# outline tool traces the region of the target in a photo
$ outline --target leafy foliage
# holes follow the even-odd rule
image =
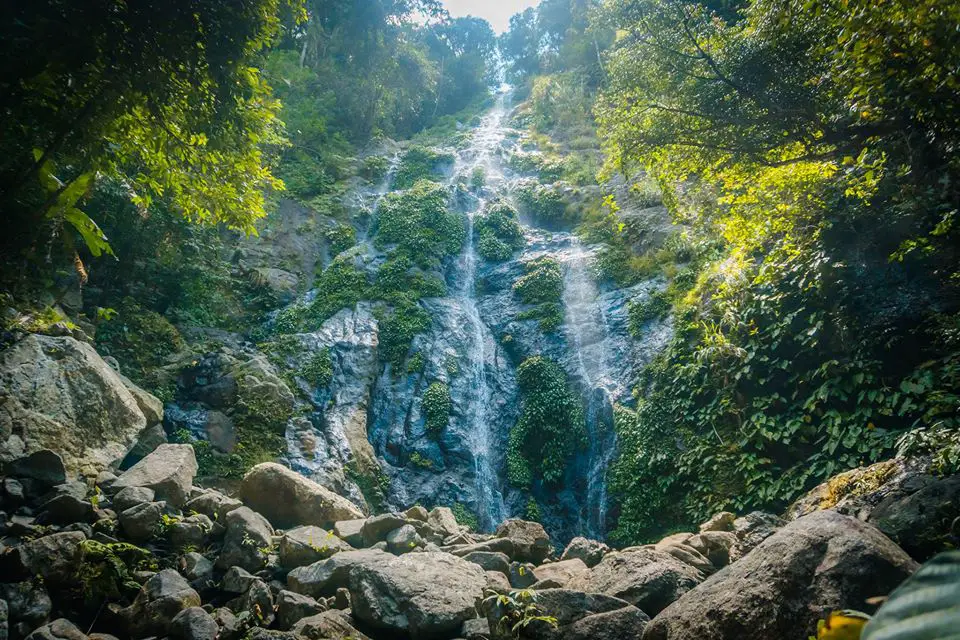
[[[421,146],[416,145],[408,149],[401,158],[400,164],[394,176],[393,189],[404,189],[412,187],[420,180],[442,177],[442,172],[452,166],[454,159],[452,154]]]
[[[331,355],[329,348],[324,348],[312,355],[297,371],[297,375],[305,380],[312,386],[316,388],[326,387],[332,381],[333,375],[333,367]]]
[[[421,179],[410,190],[388,194],[381,202],[377,216],[375,243],[382,248],[394,244],[397,249],[419,264],[426,266],[440,258],[459,253],[465,238],[465,225],[462,217],[447,211],[447,194],[443,186]]]
[[[531,216],[538,222],[545,225],[556,225],[565,221],[567,214],[567,206],[562,195],[559,190],[551,186],[543,185],[537,182],[527,182],[520,185],[516,191],[516,198],[523,211]]]
[[[452,402],[449,388],[447,384],[438,381],[430,384],[423,395],[422,404],[426,430],[431,437],[438,438],[449,422],[449,417],[452,407]]]
[[[501,262],[509,259],[515,251],[524,246],[525,242],[523,232],[518,220],[518,215],[515,209],[507,203],[501,200],[497,200],[487,205],[483,212],[475,222],[475,231],[478,237],[477,246],[480,255],[485,259],[492,262]]]
[[[570,457],[585,444],[585,429],[583,411],[579,398],[569,387],[565,372],[557,363],[541,356],[535,356],[525,360],[517,369],[517,378],[522,397],[521,415],[510,433],[507,454],[507,473],[509,481],[516,486],[527,487],[531,485],[534,477],[541,478],[547,485],[554,485],[562,480]]]
[[[467,527],[472,531],[479,531],[480,525],[478,516],[465,505],[459,502],[455,502],[451,507],[451,510],[457,523]]]
[[[106,354],[116,357],[125,367],[124,371],[135,381],[142,381],[149,371],[165,363],[167,357],[183,349],[185,344],[178,330],[165,318],[157,313],[141,307],[134,299],[126,297],[114,316],[98,325],[96,335],[97,345]]]
[[[518,279],[513,286],[513,290],[525,304],[550,303],[558,302],[562,298],[563,284],[563,277],[559,262],[548,256],[531,260],[524,264],[525,275]]]

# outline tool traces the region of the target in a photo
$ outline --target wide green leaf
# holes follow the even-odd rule
[[[951,551],[938,555],[922,566],[920,570],[894,591],[888,600],[865,627],[861,636],[862,640],[960,640],[960,551]]]

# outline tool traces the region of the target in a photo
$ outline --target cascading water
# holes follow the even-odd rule
[[[605,475],[616,449],[616,439],[612,423],[612,404],[624,390],[611,366],[611,356],[607,348],[609,333],[608,322],[599,303],[600,294],[589,267],[591,256],[576,237],[571,237],[565,268],[563,303],[565,308],[565,332],[569,343],[574,351],[575,373],[584,388],[586,400],[586,419],[588,443],[587,460],[588,471],[584,509],[584,527],[588,535],[602,539],[606,529],[607,493]]]
[[[487,376],[487,343],[493,339],[489,330],[481,319],[476,296],[478,258],[474,240],[474,217],[482,209],[489,198],[482,195],[469,205],[466,212],[467,230],[467,245],[462,257],[458,298],[469,325],[471,338],[466,353],[473,392],[469,409],[468,424],[469,447],[474,460],[478,517],[483,528],[488,531],[504,519],[505,508],[495,461],[500,457],[496,451],[497,439],[492,431],[488,411],[491,404],[491,391]],[[469,176],[480,167],[483,171],[485,183],[484,194],[496,193],[503,178],[495,152],[504,138],[503,121],[506,114],[508,93],[500,92],[494,107],[482,120],[474,132],[469,146],[457,155],[452,181],[461,176]]]

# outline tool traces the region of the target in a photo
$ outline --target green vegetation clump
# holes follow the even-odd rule
[[[638,339],[642,337],[645,325],[651,321],[663,318],[670,313],[672,305],[667,292],[660,290],[650,291],[643,299],[636,299],[630,302],[628,308],[629,323],[628,328],[632,336]]]
[[[561,304],[553,302],[546,302],[520,312],[516,314],[515,319],[519,321],[532,320],[537,320],[539,329],[546,334],[557,330],[562,325],[564,318],[563,308]]]
[[[178,330],[163,316],[140,306],[133,298],[127,297],[123,301],[116,313],[98,325],[96,335],[97,346],[120,362],[124,373],[136,382],[142,382],[150,371],[164,364],[169,356],[183,349],[186,345]]]
[[[525,518],[530,521],[536,522],[540,522],[542,518],[542,513],[540,507],[535,498],[531,496],[528,500],[525,511]]]
[[[524,263],[525,274],[514,283],[513,290],[524,304],[555,303],[561,301],[563,290],[563,279],[561,267],[558,261],[548,256],[544,256]]]
[[[459,502],[455,502],[450,508],[458,524],[465,526],[472,531],[478,531],[480,526],[478,516],[465,505]]]
[[[524,246],[525,241],[516,210],[506,202],[499,200],[488,205],[475,224],[475,231],[478,237],[477,244],[478,251],[483,258],[492,262],[501,262],[509,259],[516,251]]]
[[[383,198],[378,209],[375,240],[378,247],[394,246],[423,267],[435,263],[438,259],[458,253],[463,245],[466,230],[463,217],[449,212],[447,208],[448,194],[441,185],[423,179],[406,191],[392,193]]]
[[[422,351],[417,351],[407,360],[407,373],[409,374],[420,373],[424,371],[426,362]]]
[[[420,180],[442,177],[444,171],[453,164],[455,158],[453,154],[422,146],[415,145],[405,152],[394,176],[392,187],[396,189],[407,189],[414,186]]]
[[[377,311],[377,318],[379,322],[379,355],[382,362],[390,363],[396,371],[401,371],[405,360],[415,337],[428,329],[431,325],[431,317],[419,304],[405,302],[395,305],[390,310],[381,309]]]
[[[379,466],[375,466],[371,469],[363,469],[352,459],[343,467],[347,478],[356,484],[367,502],[375,512],[383,508],[389,488],[390,480],[382,471]]]
[[[516,486],[530,487],[534,477],[542,479],[546,485],[556,485],[562,480],[570,457],[586,443],[584,416],[580,400],[570,387],[565,372],[556,362],[541,356],[535,356],[525,360],[517,369],[517,377],[522,399],[521,415],[510,434],[507,455],[507,479]]]
[[[422,400],[422,405],[426,430],[431,437],[437,438],[448,425],[450,413],[452,409],[452,402],[449,388],[447,384],[438,381],[430,384],[424,393]]]
[[[556,225],[566,221],[567,213],[567,206],[561,192],[555,188],[537,183],[525,183],[516,190],[516,199],[524,211],[540,223],[545,224]]]
[[[311,356],[297,371],[297,375],[302,378],[315,388],[321,388],[329,385],[333,377],[333,366],[330,348],[324,348]]]
[[[128,543],[119,542],[105,543],[90,539],[80,543],[80,559],[76,565],[76,578],[79,594],[88,605],[98,607],[108,601],[126,600],[131,598],[139,591],[141,586],[134,576],[134,572],[148,570],[156,571],[158,567],[157,559],[147,550]]]
[[[422,469],[428,470],[433,468],[433,461],[416,451],[412,452],[410,455],[409,460],[412,465]]]
[[[330,257],[333,257],[353,247],[356,243],[356,232],[353,226],[345,224],[336,224],[325,231],[324,236],[328,244]]]
[[[366,157],[362,163],[358,174],[369,182],[374,183],[378,182],[385,177],[389,169],[390,162],[387,157],[374,155]]]

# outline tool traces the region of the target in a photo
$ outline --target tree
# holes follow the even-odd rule
[[[223,223],[250,233],[263,211],[263,190],[282,186],[270,173],[264,149],[282,143],[277,103],[254,64],[255,56],[279,36],[283,17],[292,23],[300,14],[299,0],[172,0],[161,5],[101,0],[78,2],[39,0],[7,6],[0,28],[0,56],[4,66],[0,81],[0,106],[4,115],[0,124],[0,197],[14,224],[5,236],[8,243],[19,249],[36,238],[38,232],[60,234],[69,245],[76,231],[94,256],[110,248],[96,223],[77,207],[99,180],[109,178],[123,184],[133,202],[146,209],[155,198],[165,198],[188,220]]]

